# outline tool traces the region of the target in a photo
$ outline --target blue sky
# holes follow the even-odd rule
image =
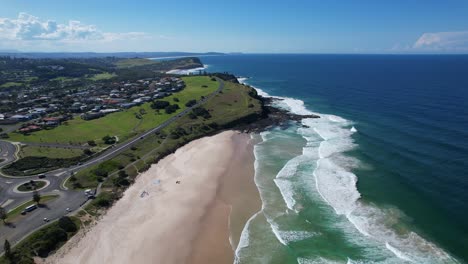
[[[203,52],[207,51],[269,53],[468,53],[468,1],[397,0],[389,1],[370,0],[342,1],[293,1],[260,0],[254,1],[185,1],[171,0],[136,1],[82,0],[78,1],[56,0],[0,0],[0,50],[11,49],[26,51],[96,51],[100,52],[131,51],[186,51]]]

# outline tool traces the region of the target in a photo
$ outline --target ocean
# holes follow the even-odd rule
[[[241,81],[254,87],[263,95],[279,98],[274,104],[295,113],[302,114],[317,113],[320,119],[304,119],[301,124],[292,124],[286,129],[275,128],[254,136],[259,143],[255,147],[255,180],[263,203],[262,210],[252,217],[244,228],[236,253],[235,263],[468,263],[468,56],[441,55],[287,55],[249,54],[205,57],[201,58],[209,72],[229,72],[239,76]]]

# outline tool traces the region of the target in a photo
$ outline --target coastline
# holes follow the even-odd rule
[[[259,210],[261,205],[260,197],[254,181],[253,146],[249,135],[233,131],[225,131],[214,136],[202,138],[191,142],[165,158],[140,175],[132,186],[126,190],[123,197],[74,245],[65,246],[54,255],[47,259],[47,263],[125,263],[134,262],[141,263],[150,261],[154,263],[233,263],[234,253],[243,227],[249,218]]]

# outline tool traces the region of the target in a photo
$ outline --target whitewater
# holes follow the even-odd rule
[[[260,257],[254,250],[273,250],[280,247],[271,245],[271,238],[276,239],[280,246],[285,248],[305,240],[312,241],[321,237],[323,232],[297,228],[310,226],[313,221],[304,218],[303,214],[311,206],[317,206],[319,211],[330,212],[323,217],[330,227],[343,234],[348,243],[363,249],[360,257],[343,257],[336,259],[319,255],[311,256],[297,256],[295,260],[299,263],[458,263],[455,259],[442,249],[400,223],[399,219],[403,217],[402,212],[393,207],[385,207],[365,201],[357,189],[358,177],[352,170],[360,166],[360,161],[347,153],[359,147],[353,140],[353,134],[359,133],[359,125],[336,115],[317,113],[307,109],[302,100],[286,97],[273,96],[254,86],[260,96],[274,98],[273,105],[287,110],[294,114],[305,115],[315,114],[321,117],[303,119],[301,125],[293,125],[285,131],[277,130],[264,132],[259,135],[259,143],[254,147],[255,157],[255,178],[262,200],[262,210],[250,218],[242,232],[240,243],[236,250],[235,263],[281,263],[267,256]],[[272,172],[271,180],[266,176],[272,170],[268,169],[275,157],[275,151],[282,151],[285,147],[274,149],[275,144],[288,141],[303,145],[301,152],[290,157],[278,171]],[[281,195],[281,201],[275,198],[273,184]],[[247,78],[239,78],[239,82],[247,84]],[[306,199],[314,200],[314,205],[307,204]]]

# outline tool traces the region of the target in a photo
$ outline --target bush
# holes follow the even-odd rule
[[[90,156],[94,153],[89,149],[84,149],[86,150],[83,150],[84,155]]]
[[[201,116],[206,119],[210,118],[211,117],[210,113],[204,108],[202,107],[198,107],[193,109],[193,113],[197,116]]]
[[[123,178],[118,177],[113,179],[113,184],[118,187],[122,186],[126,186],[130,185],[130,182],[127,180],[129,179]]]
[[[151,103],[151,108],[159,110],[162,109],[164,109],[170,105],[170,103],[166,101],[165,101],[155,100],[157,101],[153,101],[152,105]]]
[[[193,106],[198,102],[194,99],[193,99],[189,101],[184,105],[187,107],[192,107]]]
[[[32,245],[34,251],[37,252],[37,255],[44,258],[48,256],[48,255],[51,251],[55,250],[59,243],[67,241],[68,237],[66,231],[58,227],[52,227],[44,232],[42,240],[39,240]]]
[[[126,172],[122,170],[121,169],[118,173],[118,176],[122,178],[124,178],[128,176]]]
[[[66,216],[64,216],[60,218],[58,222],[59,227],[67,232],[76,232],[78,228],[77,227],[75,223],[71,220],[72,219]]]
[[[174,105],[170,105],[165,108],[166,115],[167,114],[171,114],[175,112],[179,109],[179,106],[176,104],[172,104]]]
[[[96,146],[97,145],[94,140],[90,140],[89,142],[88,140],[88,145],[91,146]]]
[[[180,100],[178,98],[174,97],[173,100],[175,102],[180,102]]]
[[[108,171],[103,168],[104,167],[99,166],[95,169],[94,169],[93,173],[98,176],[107,177],[108,175]]]
[[[116,138],[112,136],[112,137],[108,135],[107,135],[101,139],[103,140],[105,144],[110,144],[108,145],[116,143]]]

